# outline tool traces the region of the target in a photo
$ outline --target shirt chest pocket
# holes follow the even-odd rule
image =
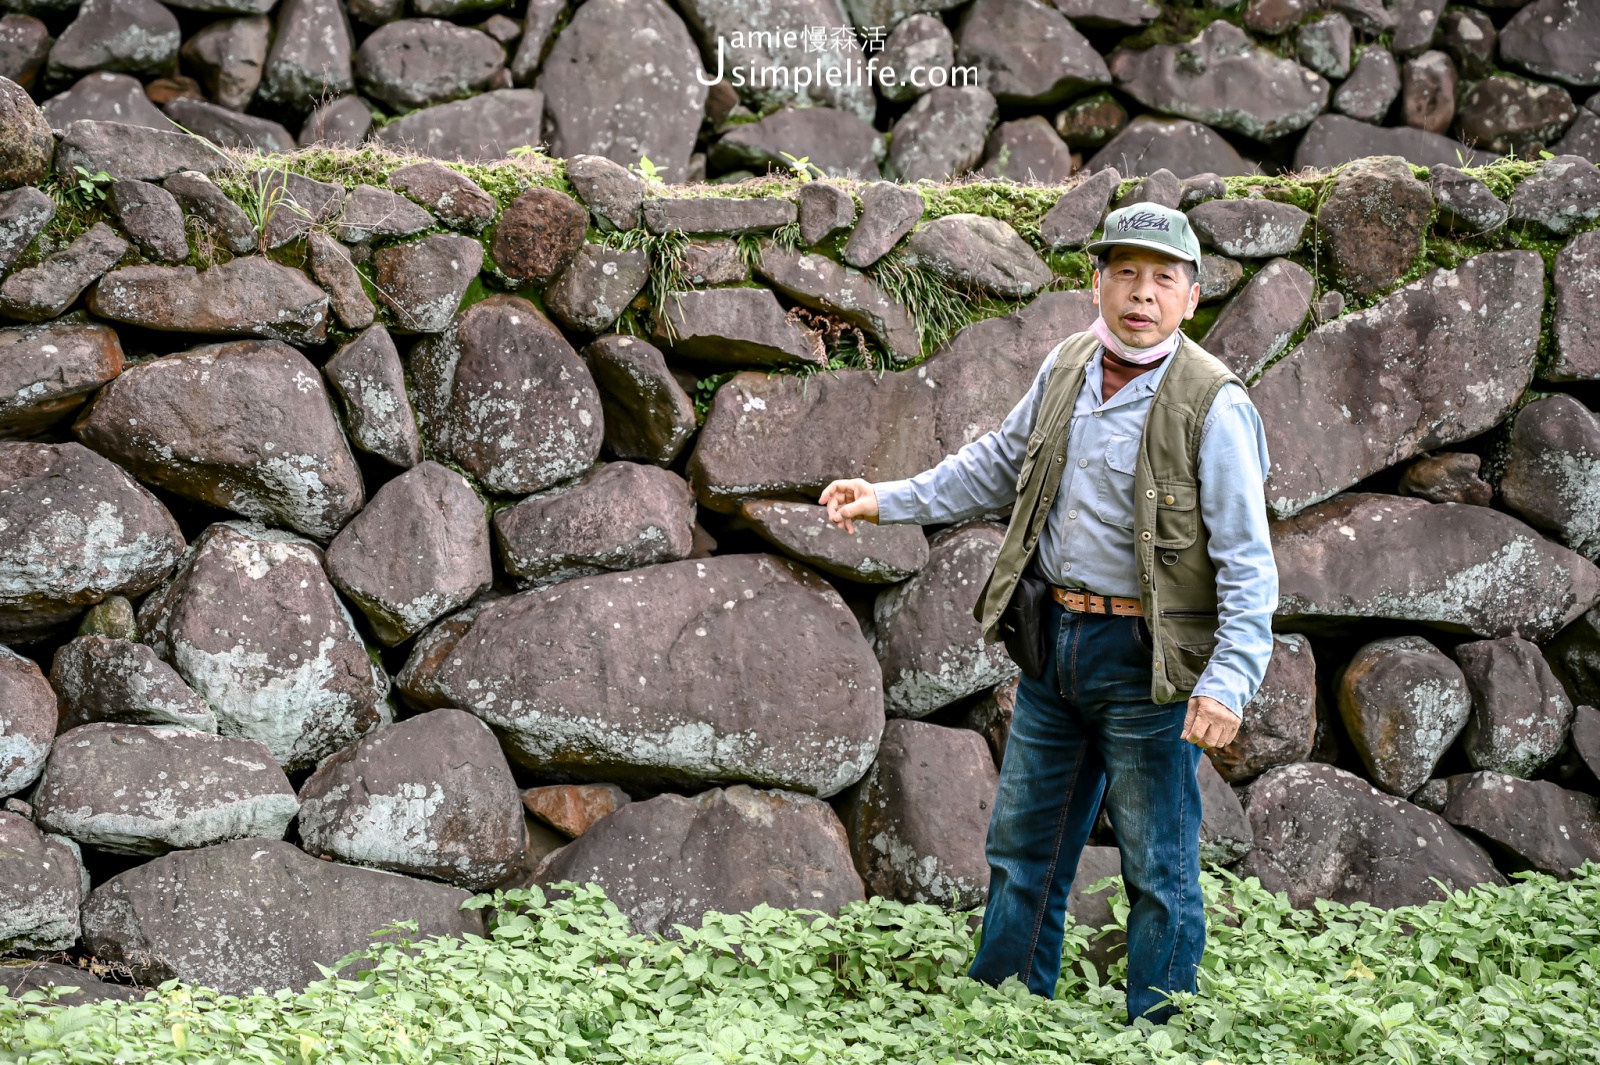
[[[1134,484],[1140,441],[1139,437],[1119,434],[1110,437],[1106,442],[1101,460],[1101,468],[1097,484],[1096,507],[1100,519],[1105,523],[1132,530],[1134,523]]]

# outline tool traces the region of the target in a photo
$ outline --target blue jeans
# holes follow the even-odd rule
[[[1156,1007],[1166,991],[1195,989],[1195,972],[1205,948],[1205,922],[1199,882],[1200,797],[1197,774],[1201,748],[1180,738],[1187,702],[1157,704],[1150,701],[1152,658],[1141,619],[1072,613],[1050,601],[1046,617],[1050,659],[1040,680],[1022,676],[985,847],[992,872],[981,941],[969,975],[993,985],[1017,974],[1036,995],[1052,996],[1059,976],[1067,899],[1078,862],[1103,799],[1120,847],[1123,878],[1129,899],[1127,1004],[1130,1019],[1143,1015],[1160,1024],[1174,1012],[1171,1006]]]

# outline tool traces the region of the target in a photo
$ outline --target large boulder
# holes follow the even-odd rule
[[[74,303],[82,292],[114,266],[130,249],[130,244],[104,222],[98,222],[65,247],[47,255],[39,263],[11,272],[0,285],[0,315],[30,321],[42,321],[60,315]]]
[[[986,88],[1001,105],[1038,107],[1058,103],[1096,87],[1109,85],[1112,79],[1105,62],[1093,46],[1058,9],[1039,0],[977,0],[965,9],[955,33],[957,65],[976,68],[976,84]]]
[[[246,839],[198,849],[177,851],[121,873],[95,888],[83,906],[84,947],[100,960],[126,963],[140,983],[151,985],[173,978],[229,994],[301,988],[322,976],[319,965],[331,966],[346,955],[373,946],[372,934],[398,921],[416,920],[418,937],[483,934],[482,917],[459,906],[471,896],[464,889],[314,859],[287,842]]]
[[[262,740],[277,762],[290,772],[312,766],[389,718],[387,673],[369,655],[351,616],[322,570],[322,552],[310,540],[248,522],[227,522],[209,526],[186,551],[176,575],[142,603],[138,623],[144,638],[211,706],[223,735]]]
[[[413,468],[422,458],[422,445],[415,414],[407,394],[404,368],[391,335],[381,324],[374,324],[339,349],[323,366],[323,374],[340,406],[347,435],[353,446],[403,468]]]
[[[436,159],[467,162],[489,162],[507,158],[510,151],[540,144],[540,124],[546,102],[539,91],[517,88],[496,89],[462,100],[443,103],[414,111],[378,128],[371,139],[393,148]]]
[[[801,304],[828,313],[861,328],[888,352],[895,362],[915,361],[922,353],[918,323],[907,308],[865,274],[824,255],[782,248],[769,239],[763,239],[754,270],[773,288]]]
[[[1556,256],[1553,274],[1555,305],[1551,329],[1554,336],[1554,360],[1545,375],[1554,380],[1589,380],[1600,378],[1600,232],[1592,232],[1572,237]]]
[[[266,58],[258,96],[261,101],[303,114],[325,100],[349,93],[355,88],[352,67],[353,38],[344,5],[337,0],[283,0],[277,6],[272,46]]]
[[[793,375],[739,374],[718,388],[687,471],[702,506],[729,513],[746,498],[765,496],[812,496],[837,476],[880,480],[915,475],[998,425],[1031,385],[1044,354],[1065,336],[1087,329],[1097,315],[1085,291],[1047,291],[1017,312],[966,326],[914,369],[880,374],[846,369],[800,379]]]
[[[24,88],[4,75],[18,72],[0,71],[0,130],[6,134],[4,146],[0,146],[0,190],[31,186],[43,180],[48,173],[55,146],[50,124]]]
[[[884,722],[877,664],[851,613],[835,592],[812,574],[772,555],[725,555],[579,579],[485,603],[466,619],[441,622],[437,640],[424,635],[399,679],[403,692],[418,706],[460,706],[494,725],[513,758],[543,775],[658,786],[740,781],[830,796],[862,777],[875,755]]]
[[[1461,738],[1463,751],[1473,767],[1523,778],[1531,777],[1555,757],[1566,740],[1574,712],[1573,704],[1536,645],[1514,636],[1497,640],[1475,641],[1459,645],[1453,653],[1465,676],[1472,698],[1472,709]]]
[[[1350,294],[1366,299],[1385,290],[1411,269],[1419,254],[1435,207],[1429,187],[1414,177],[1407,162],[1397,156],[1361,160],[1340,170],[1318,213],[1318,224],[1333,274]]]
[[[72,427],[82,441],[157,487],[252,518],[273,521],[325,542],[362,507],[366,490],[316,367],[294,348],[278,341],[237,341],[200,347],[133,366],[99,392]]]
[[[961,290],[980,292],[1014,300],[1032,295],[1054,279],[1051,269],[1013,228],[1001,219],[967,213],[944,215],[915,229],[907,242],[905,260],[908,265],[923,267]]]
[[[1517,635],[1536,642],[1547,640],[1600,600],[1600,569],[1583,557],[1554,544],[1509,515],[1485,507],[1429,503],[1421,499],[1356,492],[1324,503],[1271,527],[1280,581],[1279,622],[1298,629],[1374,617],[1421,622],[1488,638]]]
[[[57,730],[57,711],[55,694],[37,663],[7,648],[0,647],[0,796],[15,794],[29,787],[36,781],[44,766]]]
[[[604,427],[603,445],[618,459],[653,463],[662,466],[671,465],[698,427],[693,400],[673,375],[660,351],[642,338],[616,333],[602,335],[579,351],[599,391]]]
[[[444,881],[471,889],[483,889],[506,880],[522,856],[524,841],[521,796],[499,744],[484,722],[461,710],[442,708],[380,729],[325,760],[300,789],[299,831],[302,845],[311,855]]]
[[[1254,376],[1286,348],[1290,339],[1304,322],[1311,309],[1316,280],[1304,267],[1286,258],[1272,260],[1255,273],[1241,291],[1225,305],[1202,342],[1203,347],[1245,380]]]
[[[171,726],[216,734],[218,722],[209,707],[170,665],[160,659],[147,644],[105,635],[83,634],[60,647],[55,653],[48,682],[57,695],[61,733],[91,722],[108,722],[130,725]]]
[[[88,295],[88,306],[95,315],[153,330],[211,335],[263,337],[298,344],[316,344],[325,340],[329,315],[328,296],[302,272],[261,256],[245,256],[198,271],[193,266],[135,265],[111,271],[96,284]]]
[[[889,168],[900,181],[908,183],[923,180],[946,181],[957,178],[973,169],[981,160],[987,140],[997,118],[997,102],[987,90],[976,85],[938,87],[918,99],[893,125],[888,156]]]
[[[708,56],[714,57],[710,69],[744,70],[737,82],[740,97],[754,110],[769,112],[785,105],[806,110],[822,106],[843,110],[869,123],[875,115],[875,101],[854,31],[839,0],[788,0],[780,5],[753,7],[742,0],[682,0],[677,6]],[[805,84],[787,73],[801,67],[816,75]],[[842,35],[852,47],[837,47]],[[774,76],[773,68],[788,68],[785,73]],[[832,40],[832,47],[817,43]]]
[[[1161,117],[1147,114],[1137,116],[1087,161],[1084,168],[1094,173],[1111,167],[1127,177],[1145,177],[1165,168],[1181,178],[1204,173],[1214,173],[1225,176],[1253,173],[1255,166],[1244,159],[1234,147],[1209,126],[1185,119]]]
[[[1592,559],[1600,555],[1600,419],[1572,396],[1554,395],[1527,403],[1515,416],[1498,485],[1500,497],[1507,508],[1569,548]]]
[[[1504,855],[1510,868],[1532,868],[1566,880],[1585,861],[1600,862],[1600,797],[1565,789],[1550,781],[1527,781],[1489,770],[1449,777],[1446,781],[1446,801],[1440,813],[1448,822],[1488,840],[1494,849]]]
[[[843,798],[842,813],[856,866],[870,894],[910,902],[930,902],[948,909],[973,910],[987,899],[989,873],[984,844],[998,785],[998,772],[983,738],[974,731],[947,728],[918,721],[894,720],[887,723],[877,758],[865,777]]]
[[[483,263],[483,247],[478,241],[461,235],[444,233],[428,236],[414,243],[381,247],[372,257],[373,280],[380,302],[392,313],[395,330],[411,333],[440,333],[450,326],[467,290],[477,278]]]
[[[1353,774],[1330,765],[1303,762],[1270,770],[1250,786],[1244,800],[1256,844],[1239,866],[1240,875],[1257,877],[1268,891],[1285,892],[1293,906],[1309,909],[1319,898],[1341,903],[1365,902],[1386,909],[1440,900],[1449,892],[1487,884],[1505,884],[1485,852],[1439,816],[1380,791]]]
[[[1600,13],[1591,5],[1563,0],[1537,0],[1518,11],[1501,31],[1499,48],[1501,60],[1537,76],[1580,86],[1600,85]]]
[[[665,299],[665,313],[655,317],[651,340],[679,359],[735,368],[825,365],[826,358],[821,336],[805,327],[784,309],[771,289],[756,287],[728,287],[668,292]]]
[[[829,574],[865,584],[890,584],[905,580],[921,570],[929,560],[928,542],[920,527],[907,525],[881,525],[871,522],[855,522],[855,533],[848,533],[828,520],[825,507],[813,504],[754,499],[744,501],[738,514],[759,535],[796,560]]]
[[[559,330],[530,301],[503,293],[471,305],[441,334],[419,341],[409,358],[414,401],[425,438],[441,458],[450,461],[491,492],[524,494],[553,485],[587,470],[598,455],[603,435],[600,397],[588,370]]]
[[[0,951],[58,951],[72,948],[80,934],[79,911],[88,883],[77,846],[59,836],[42,833],[31,821],[10,811],[0,811]],[[0,983],[15,985],[0,969]]]
[[[353,55],[353,73],[363,94],[388,106],[395,112],[405,112],[481,92],[506,61],[505,49],[486,33],[439,19],[423,18],[391,21],[372,32]]]
[[[1447,136],[1409,127],[1384,127],[1339,114],[1325,114],[1316,118],[1302,136],[1295,150],[1293,164],[1295,168],[1334,168],[1357,159],[1372,156],[1401,156],[1414,165],[1432,166],[1440,164],[1470,167],[1486,165],[1495,157],[1488,153],[1477,151]]]
[[[523,192],[504,209],[493,232],[490,251],[495,262],[506,275],[520,281],[544,284],[561,272],[584,245],[584,237],[589,219],[588,211],[577,200],[557,190],[541,186],[533,186]]]
[[[1350,738],[1376,785],[1393,794],[1408,798],[1428,781],[1445,750],[1453,743],[1465,725],[1474,702],[1462,669],[1432,644],[1418,636],[1380,639],[1361,647],[1339,678],[1337,696],[1340,714]]]
[[[849,112],[821,106],[800,108],[784,107],[757,121],[730,126],[710,147],[709,162],[719,170],[752,169],[759,173],[771,169],[783,172],[792,166],[785,155],[806,160],[813,171],[831,177],[847,177],[877,181],[885,148],[882,135],[867,121]]]
[[[16,998],[31,991],[50,993],[57,988],[54,1001],[60,1005],[73,1006],[104,1001],[130,1002],[142,1000],[143,989],[103,981],[92,975],[88,969],[60,963],[20,960],[0,962],[0,986],[8,987],[11,997]]]
[[[1323,324],[1268,370],[1250,393],[1264,421],[1271,463],[1266,492],[1269,509],[1283,517],[1324,499],[1399,461],[1488,430],[1512,411],[1533,375],[1545,299],[1543,262],[1535,252],[1515,251],[1480,254],[1452,270],[1437,269],[1369,308]]]
[[[541,865],[539,880],[551,884],[567,881],[598,884],[626,916],[635,934],[671,936],[674,925],[699,926],[706,912],[740,913],[761,905],[831,912],[865,897],[842,825],[829,805],[809,796],[739,785],[709,790],[690,798],[668,793],[620,807]]]
[[[928,562],[913,578],[882,591],[874,606],[875,643],[884,678],[884,707],[889,716],[920,718],[972,694],[1005,681],[1018,672],[1001,643],[985,644],[973,608],[999,553],[1005,530],[991,523],[974,523],[937,535],[930,544]]]
[[[54,159],[54,170],[59,177],[77,176],[77,167],[81,166],[92,174],[103,171],[116,180],[158,181],[182,172],[193,171],[209,175],[223,168],[226,157],[202,139],[181,133],[162,117],[163,129],[152,129],[144,124],[132,124],[131,120],[104,121],[81,119],[68,123],[52,121],[52,125],[65,130]]]
[[[32,800],[38,825],[98,851],[121,854],[151,855],[249,837],[281,839],[300,806],[286,776],[261,742],[186,729],[94,722],[71,730],[58,737]]]
[[[1208,749],[1207,753],[1222,778],[1230,784],[1241,784],[1276,766],[1307,760],[1312,753],[1317,727],[1317,689],[1315,663],[1309,639],[1300,634],[1276,634],[1273,639],[1273,649],[1263,681],[1255,696],[1244,706],[1240,728],[1233,741],[1224,747]]]
[[[0,552],[0,639],[33,639],[53,631],[108,595],[138,596],[154,587],[171,570],[185,544],[177,523],[162,504],[115,463],[76,443],[49,444],[0,441],[0,518],[6,533]]]

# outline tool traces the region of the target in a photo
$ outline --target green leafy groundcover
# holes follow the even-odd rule
[[[837,917],[764,908],[739,916],[713,915],[675,942],[632,935],[618,910],[593,887],[552,899],[536,889],[479,897],[468,905],[493,907],[490,937],[410,943],[394,930],[365,955],[373,966],[360,980],[326,979],[300,993],[231,997],[170,983],[141,1003],[57,1008],[33,991],[20,1002],[0,998],[0,1062],[174,1062],[540,1062],[757,1063],[1134,1062],[1441,1063],[1600,1062],[1600,868],[1591,862],[1568,882],[1526,873],[1509,887],[1482,887],[1429,905],[1390,911],[1330,904],[1298,912],[1251,880],[1207,874],[1205,886],[1213,920],[1198,996],[1181,996],[1181,1015],[1167,1027],[1119,1025],[1123,996],[1093,979],[1081,930],[1068,934],[1067,971],[1054,1002],[1032,997],[1014,981],[993,990],[963,976],[974,946],[967,915],[876,900],[850,906]]]

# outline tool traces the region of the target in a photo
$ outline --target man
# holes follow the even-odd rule
[[[1127,1013],[1163,1022],[1173,1013],[1165,993],[1192,989],[1206,938],[1199,875],[1200,794],[1196,776],[1202,748],[1226,746],[1237,732],[1243,707],[1259,688],[1272,647],[1270,624],[1278,593],[1263,496],[1268,456],[1260,419],[1238,379],[1178,329],[1198,305],[1199,244],[1183,213],[1147,203],[1113,211],[1089,252],[1097,258],[1092,291],[1101,315],[1091,330],[1063,340],[1046,358],[1030,390],[999,427],[921,475],[877,484],[858,479],[835,481],[820,496],[831,520],[853,533],[855,520],[948,524],[1015,504],[1005,539],[977,608],[989,643],[1022,572],[1030,567],[1052,586],[1045,610],[1047,661],[1041,677],[1022,676],[986,845],[992,880],[973,977],[993,984],[1017,974],[1035,994],[1051,996],[1058,980],[1067,893],[1103,797],[1117,839],[1129,900]]]

